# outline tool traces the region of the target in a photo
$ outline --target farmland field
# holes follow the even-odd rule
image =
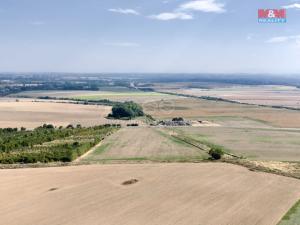
[[[300,225],[300,0],[262,1],[200,0],[35,0],[0,0],[0,149],[0,225]]]
[[[65,98],[70,98],[86,100],[96,100],[107,99],[113,101],[122,101],[120,102],[129,101],[134,101],[138,103],[143,103],[151,101],[156,101],[164,99],[176,99],[181,97],[164,94],[153,92],[144,92],[132,89],[123,89],[119,90],[111,89],[113,90],[107,89],[109,90],[97,91],[35,91],[21,92],[17,94],[11,96],[20,96],[33,97],[31,98],[50,96],[48,97]]]
[[[261,105],[278,106],[282,106],[294,108],[300,108],[300,89],[295,87],[289,86],[277,86],[273,85],[248,86],[244,85],[242,86],[238,86],[224,87],[220,88],[218,87],[209,89],[193,88],[187,88],[171,90],[166,90],[164,91],[182,94],[186,94],[196,96],[208,96],[226,99],[244,103],[247,103]]]
[[[60,168],[31,169],[10,171],[0,169],[0,175],[5,185],[0,185],[0,196],[6,207],[0,207],[0,217],[5,224],[39,224],[43,225],[62,224],[121,224],[135,225],[145,224],[220,225],[277,224],[286,213],[300,198],[300,180],[265,173],[251,172],[246,168],[230,164],[214,163],[204,163],[209,157],[208,153],[188,144],[176,137],[190,138],[207,149],[211,146],[221,146],[224,150],[236,155],[246,157],[246,161],[263,166],[273,172],[282,171],[287,175],[297,172],[298,164],[292,167],[292,160],[295,164],[300,161],[300,112],[295,110],[279,109],[184,97],[153,92],[143,92],[136,90],[108,90],[98,91],[39,91],[19,93],[13,96],[25,96],[30,98],[7,98],[0,101],[1,127],[21,127],[34,128],[45,123],[50,123],[56,126],[72,124],[81,124],[87,126],[110,123],[121,123],[123,127],[97,144],[95,140],[88,138],[83,141],[92,141],[93,148],[86,148],[73,158],[80,157],[69,165],[96,164],[115,164],[113,165],[95,165]],[[104,118],[111,112],[112,106],[74,104],[65,100],[37,100],[31,99],[42,96],[88,100],[135,101],[144,108],[144,112],[154,117],[157,121],[152,121],[149,116],[130,121],[112,120]],[[179,117],[201,123],[193,127],[175,127],[149,126],[152,122]],[[51,150],[51,145],[62,144],[57,140],[42,144]],[[74,144],[76,137],[65,138],[65,144]],[[137,122],[139,126],[129,127],[125,124]],[[172,162],[172,164],[159,164],[162,162]],[[130,185],[121,185],[128,180]],[[131,184],[131,179],[138,183]],[[201,125],[202,121],[209,122]]]
[[[243,167],[227,164],[217,163],[185,164],[153,164],[84,166],[72,167],[16,170],[0,170],[1,179],[0,192],[1,203],[0,208],[1,223],[12,225],[30,225],[34,224],[45,225],[55,225],[62,224],[66,225],[99,224],[113,225],[117,224],[132,225],[151,225],[155,224],[172,225],[197,225],[201,224],[210,225],[254,225],[276,225],[289,209],[300,197],[300,184],[299,180],[263,173],[252,172]],[[125,186],[121,183],[131,179],[137,179],[137,183]]]
[[[94,162],[116,160],[168,160],[175,161],[207,158],[209,156],[204,152],[202,152],[197,149],[175,139],[166,132],[168,130],[150,127],[140,127],[136,128],[124,128],[104,140],[101,146],[95,151],[82,160],[84,162]]]
[[[0,102],[0,128],[11,127],[25,127],[31,129],[42,125],[46,123],[49,124],[53,124],[56,126],[66,126],[69,124],[80,124],[84,126],[90,126],[103,124],[111,122],[104,117],[111,112],[111,107],[107,106],[97,106],[85,105],[62,103],[40,102],[33,102],[29,100],[21,100],[18,102],[11,100],[6,100],[2,99]]]
[[[219,125],[216,127],[198,127],[176,128],[178,130],[183,130],[186,135],[223,146],[232,152],[246,157],[252,159],[260,160],[293,161],[300,161],[300,141],[300,112],[291,110],[268,108],[264,107],[243,105],[225,102],[188,98],[186,99],[166,100],[160,109],[156,111],[155,102],[147,104],[144,107],[146,112],[160,119],[178,117],[183,117],[189,119],[206,120]]]
[[[209,118],[216,119],[228,118],[228,117],[241,120],[242,119],[248,119],[273,126],[279,127],[300,128],[300,111],[289,110],[285,109],[277,109],[264,107],[244,105],[225,102],[188,98],[183,99],[176,99],[166,100],[163,102],[152,102],[144,105],[145,111],[153,116],[157,118],[171,118],[180,116],[186,118],[208,119]]]
[[[264,160],[287,161],[300,161],[300,130],[290,130],[266,128],[245,128],[223,127],[192,127],[187,128],[172,128],[176,131],[185,136],[190,137],[201,142],[209,142],[223,146],[231,152],[241,156],[247,157],[249,159]]]

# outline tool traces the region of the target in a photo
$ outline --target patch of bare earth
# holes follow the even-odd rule
[[[30,225],[34,224],[45,225],[97,225],[101,224],[110,225],[120,224],[125,225],[197,225],[201,224],[210,225],[267,225],[276,225],[281,218],[300,197],[300,180],[264,173],[253,172],[243,167],[235,165],[220,163],[212,163],[192,164],[186,163],[184,164],[151,164],[99,165],[51,168],[4,170],[0,170],[0,196],[1,200],[0,209],[1,224],[18,225]],[[139,181],[131,185],[121,185],[125,181],[130,181],[134,178]]]

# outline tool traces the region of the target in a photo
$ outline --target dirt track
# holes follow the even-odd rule
[[[300,197],[300,180],[293,179],[270,174],[251,172],[245,168],[229,164],[215,163],[189,164],[157,164],[125,165],[101,165],[55,168],[0,170],[0,197],[1,201],[0,208],[1,224],[10,225],[108,225],[213,225],[275,225],[283,215]],[[125,186],[121,183],[131,179],[138,179],[137,183]]]

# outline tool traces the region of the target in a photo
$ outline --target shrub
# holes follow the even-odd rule
[[[209,154],[212,158],[213,159],[217,160],[221,159],[225,152],[224,151],[222,147],[218,146],[215,146],[210,149]]]

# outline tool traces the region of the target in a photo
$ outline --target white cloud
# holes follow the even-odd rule
[[[216,0],[197,0],[195,1],[191,1],[180,5],[178,10],[189,10],[194,11],[209,12],[218,13],[222,13],[226,11],[224,7],[225,7],[225,4],[216,2]]]
[[[176,20],[174,19],[183,20],[189,20],[193,19],[193,16],[189,14],[178,12],[164,12],[166,13],[161,13],[156,15],[152,15],[148,17],[152,19],[167,21],[168,20]]]
[[[299,44],[300,42],[300,35],[294,35],[290,36],[279,36],[271,38],[265,42],[269,43],[282,43],[292,41],[294,41]]]
[[[140,44],[132,42],[110,42],[106,43],[103,43],[108,46],[121,47],[139,47],[140,45]]]
[[[111,8],[113,9],[108,9],[108,11],[122,14],[127,14],[136,15],[140,15],[140,13],[133,9],[129,9],[115,8]]]
[[[191,11],[197,11],[206,12],[211,13],[209,12],[216,13],[222,13],[226,12],[225,8],[225,4],[221,3],[218,3],[217,0],[193,0],[195,1],[190,1],[180,5],[172,12],[165,12],[158,14],[149,16],[148,18],[166,21],[171,20],[190,20],[194,19],[194,17],[192,13],[191,15]],[[168,0],[164,0],[163,3],[165,3],[169,2]]]
[[[300,11],[300,3],[293,3],[295,4],[291,4],[289,5],[283,6],[283,8],[288,9],[299,9]]]
[[[246,36],[246,40],[250,41],[251,40],[253,39],[253,34],[249,34]]]

